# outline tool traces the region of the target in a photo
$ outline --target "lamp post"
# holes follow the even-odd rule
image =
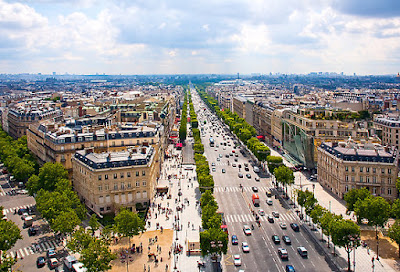
[[[313,191],[313,195],[315,198],[314,190],[315,192],[315,184],[312,184]]]

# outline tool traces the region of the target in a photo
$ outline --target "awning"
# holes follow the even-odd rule
[[[258,134],[257,139],[265,139],[265,136],[261,135],[259,135]]]
[[[182,143],[178,143],[177,142],[176,147],[183,147],[183,144]]]

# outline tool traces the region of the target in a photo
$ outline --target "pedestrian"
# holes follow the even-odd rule
[[[150,272],[150,265],[148,265],[148,272]]]
[[[167,272],[168,270],[168,264],[166,264],[165,271]]]
[[[146,272],[146,264],[144,264],[144,272]]]

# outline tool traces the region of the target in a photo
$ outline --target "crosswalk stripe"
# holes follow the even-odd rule
[[[21,249],[19,249],[20,255],[19,253],[20,258],[21,256],[24,257],[25,256],[23,250]]]
[[[234,215],[235,218],[234,222],[239,222],[239,220],[240,220],[238,215]]]
[[[244,215],[241,215],[241,217],[243,221],[241,222],[246,222],[246,219]]]
[[[30,253],[27,248],[24,248],[26,255],[26,256],[30,255]]]
[[[42,243],[40,243],[39,246],[41,249],[41,251],[45,251],[46,249],[44,244]]]
[[[46,242],[44,242],[44,243],[46,247],[46,249],[49,249],[51,246]]]
[[[29,247],[29,250],[30,254],[34,254],[33,246]]]
[[[13,251],[11,251],[10,254],[11,258],[15,258],[15,255]]]

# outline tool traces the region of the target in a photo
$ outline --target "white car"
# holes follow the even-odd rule
[[[263,209],[259,209],[258,212],[262,217],[263,215],[264,217],[265,213]]]
[[[287,227],[286,223],[282,222],[278,225],[280,225],[281,229],[287,229]]]
[[[247,242],[242,242],[242,248],[243,252],[249,253],[248,252],[250,251],[249,246]]]
[[[248,225],[244,225],[243,228],[244,234],[247,235],[251,235],[252,233],[250,227]]]
[[[267,204],[269,205],[273,205],[273,202],[271,198],[268,198],[266,201]]]
[[[241,266],[241,260],[240,255],[237,254],[233,256],[234,258],[234,265],[237,266]]]

